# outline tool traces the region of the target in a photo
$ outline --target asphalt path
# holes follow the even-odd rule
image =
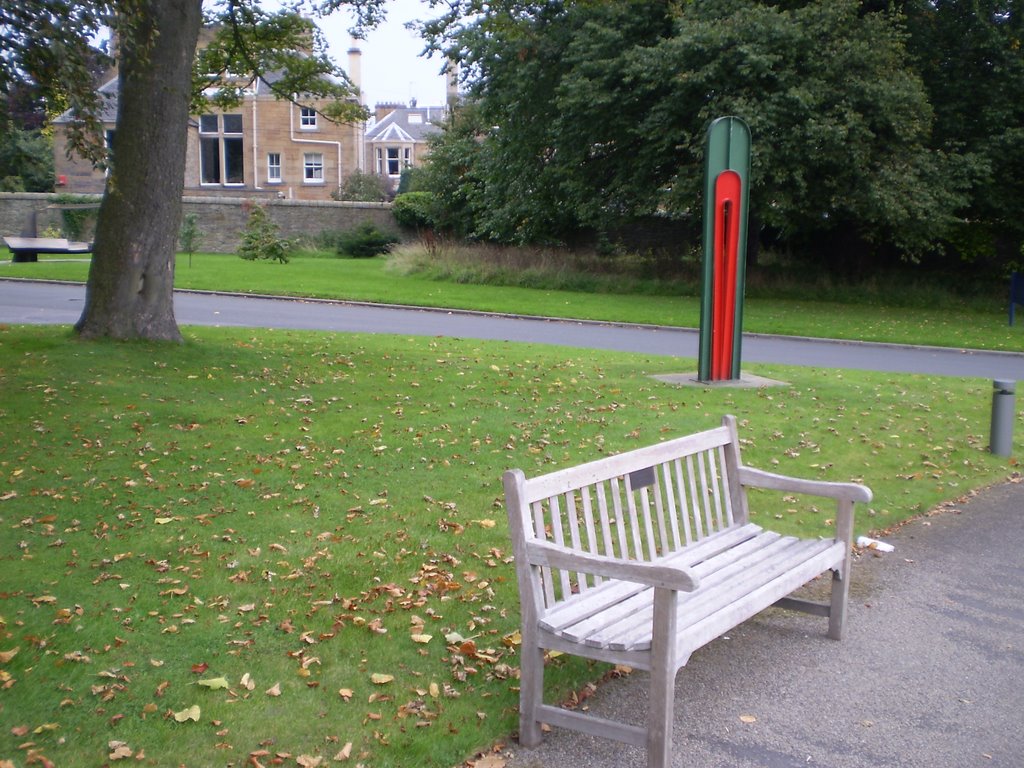
[[[694,358],[698,357],[699,333],[693,329],[537,318],[463,311],[365,304],[354,302],[255,297],[221,293],[175,291],[175,316],[181,325],[297,329],[495,340]],[[827,340],[744,333],[742,353],[743,362],[935,375],[964,376],[1016,381],[1024,379],[1024,353],[997,352]],[[86,290],[79,284],[9,280],[0,279],[0,323],[72,324],[81,316]]]

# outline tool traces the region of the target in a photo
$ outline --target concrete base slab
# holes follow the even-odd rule
[[[789,383],[747,373],[741,373],[740,379],[707,382],[703,382],[698,379],[698,373],[694,373],[653,375],[652,378],[670,384],[678,386],[684,386],[718,388],[753,388],[789,386]]]

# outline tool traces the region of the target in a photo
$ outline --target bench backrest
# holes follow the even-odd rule
[[[505,490],[511,531],[519,558],[524,541],[541,539],[590,554],[634,560],[649,561],[730,526],[747,523],[746,499],[738,484],[739,451],[734,418],[727,415],[721,427],[528,479],[520,470],[511,470],[505,474]],[[547,568],[529,569],[517,562],[522,596],[532,592],[540,601],[536,609],[549,608],[574,593],[600,585],[599,577]]]

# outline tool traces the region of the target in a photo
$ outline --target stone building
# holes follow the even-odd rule
[[[420,165],[429,151],[428,140],[429,136],[441,130],[441,125],[447,113],[447,107],[420,107],[413,99],[409,106],[399,103],[376,104],[374,119],[367,125],[365,135],[367,165],[366,171],[386,178],[391,188],[395,188],[404,169]]]
[[[301,104],[275,98],[266,82],[257,81],[237,107],[226,111],[212,108],[207,112],[192,116],[184,128],[188,133],[184,195],[193,196],[269,197],[300,200],[329,200],[350,174],[359,171],[385,176],[393,190],[403,168],[418,165],[426,154],[426,136],[436,130],[446,108],[398,104],[379,105],[369,123],[339,124],[329,121],[318,111],[325,104],[314,100]],[[55,175],[57,191],[79,194],[103,193],[106,174],[81,158],[66,153],[68,112],[54,120]],[[101,117],[109,147],[114,135],[117,111],[117,75],[115,70],[100,88],[105,103]],[[361,77],[361,51],[354,47],[349,50],[349,76],[358,89]]]

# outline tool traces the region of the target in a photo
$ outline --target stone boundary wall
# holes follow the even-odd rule
[[[315,237],[324,231],[346,231],[368,220],[384,231],[404,235],[392,216],[390,203],[373,203],[284,200],[257,200],[234,197],[184,197],[183,202],[183,215],[196,214],[201,235],[198,250],[202,252],[234,253],[240,242],[240,234],[245,226],[250,206],[257,203],[265,205],[271,218],[280,228],[282,237],[291,239]],[[36,211],[38,235],[48,228],[61,229],[61,212],[47,206],[59,204],[57,195],[40,193],[0,193],[0,236],[16,236],[21,234],[32,211]],[[96,201],[100,202],[100,196],[76,196]]]

